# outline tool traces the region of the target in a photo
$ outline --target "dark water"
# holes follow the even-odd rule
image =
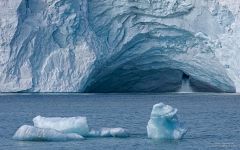
[[[107,149],[142,150],[149,150],[153,149],[160,150],[174,150],[178,149],[185,150],[206,150],[233,149],[240,150],[240,96],[236,95],[190,94],[176,94],[174,95],[4,95],[0,96],[0,149],[7,150],[30,150],[47,149],[52,150],[56,149],[85,150],[103,150]],[[11,140],[12,136],[19,126],[26,124],[32,124],[32,118],[38,115],[47,116],[87,116],[89,124],[92,128],[109,127],[122,127],[128,129],[131,134],[130,138],[91,138],[81,141],[57,142],[23,142]],[[146,127],[150,114],[153,105],[159,102],[163,102],[178,108],[178,113],[179,119],[186,123],[189,131],[183,139],[179,141],[154,141],[147,138]]]

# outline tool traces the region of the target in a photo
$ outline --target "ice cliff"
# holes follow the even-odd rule
[[[183,84],[188,82],[186,89],[196,91],[232,92],[240,92],[240,39],[240,2],[235,0],[1,0],[0,7],[0,92],[7,92],[153,92],[182,91]]]

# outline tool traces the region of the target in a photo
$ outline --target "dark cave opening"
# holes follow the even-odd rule
[[[142,70],[136,67],[134,68],[129,68],[121,67],[116,69],[95,77],[92,81],[86,88],[84,92],[87,93],[152,93],[175,92],[221,92],[221,90],[216,87],[212,86],[208,83],[193,78],[189,75],[178,69],[166,68],[146,70]]]
[[[143,93],[151,93],[174,92],[178,92],[180,88],[181,90],[182,84],[182,80],[187,79],[189,79],[189,76],[181,71],[181,70],[169,68],[154,69],[148,70],[142,70],[138,68],[134,68],[127,69],[123,67],[122,67],[110,72],[108,73],[98,77],[92,81],[92,83],[86,88],[85,92],[88,93]]]

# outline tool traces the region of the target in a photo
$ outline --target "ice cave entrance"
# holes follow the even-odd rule
[[[191,92],[200,92],[204,91],[211,92],[218,92],[218,90],[205,83],[199,81],[192,78],[181,70],[169,68],[156,69],[146,70],[141,70],[137,68],[122,67],[114,70],[108,70],[105,72],[99,74],[92,78],[92,82],[88,84],[85,90],[86,93],[130,93],[144,93],[146,92],[151,93],[174,92],[188,93]]]

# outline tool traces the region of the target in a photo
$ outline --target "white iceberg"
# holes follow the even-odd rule
[[[181,124],[179,122],[176,113],[177,113],[177,109],[172,107],[168,105],[162,104],[164,103],[160,103],[154,105],[152,110],[150,119],[148,123],[147,128],[148,137],[154,139],[181,139],[187,131],[187,130],[183,128]]]
[[[129,137],[129,134],[126,129],[122,128],[103,128],[100,130],[92,130],[89,132],[89,136],[92,137],[119,137],[123,138],[125,137]]]
[[[88,118],[84,117],[47,117],[38,116],[33,119],[34,126],[40,128],[49,129],[47,128],[58,130],[56,131],[60,131],[64,133],[76,133],[82,136],[88,135],[89,131],[88,122],[87,124],[87,119]]]
[[[23,125],[17,130],[13,137],[13,139],[17,140],[28,141],[61,141],[76,140],[80,140],[84,139],[82,136],[75,133],[63,133],[53,129],[44,129],[32,126],[27,125]]]
[[[33,119],[34,126],[24,125],[19,128],[16,132],[13,137],[13,139],[17,140],[30,141],[59,141],[76,140],[83,139],[83,137],[126,137],[130,136],[126,129],[120,128],[103,128],[99,130],[93,130],[93,128],[90,132],[86,117],[46,117],[38,116],[34,118]]]

